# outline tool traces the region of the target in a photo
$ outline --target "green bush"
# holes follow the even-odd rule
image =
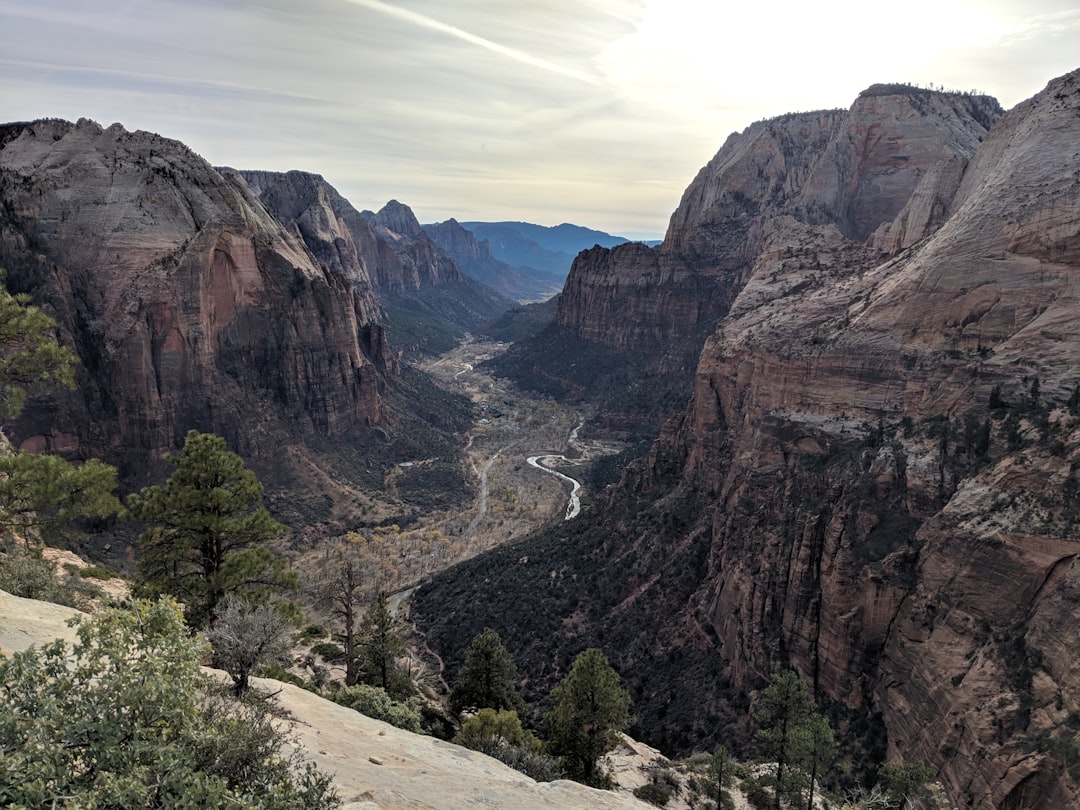
[[[0,660],[0,806],[31,808],[63,807],[108,808],[203,808],[232,807],[265,810],[323,810],[340,805],[327,776],[303,761],[299,752],[281,754],[285,739],[262,703],[242,703],[228,698],[199,667],[207,645],[198,637],[190,637],[177,603],[162,599],[156,603],[138,601],[131,610],[109,609],[77,624],[78,641],[70,647],[62,640]]]
[[[328,633],[325,627],[320,624],[309,624],[303,628],[300,634],[301,639],[306,640],[312,640],[326,637]]]
[[[116,573],[105,567],[96,565],[92,565],[83,568],[78,571],[78,575],[84,579],[88,579],[109,580],[117,577]]]
[[[633,795],[638,798],[657,806],[665,806],[671,798],[670,793],[663,787],[656,783],[648,783],[633,790]]]
[[[0,556],[0,589],[19,597],[50,602],[71,607],[83,607],[90,599],[103,597],[101,589],[76,577],[68,576],[61,579],[52,563],[44,559],[38,551],[17,549]]]
[[[416,733],[422,733],[421,713],[418,698],[410,698],[406,703],[395,701],[382,688],[363,684],[341,688],[331,696],[334,701],[374,719],[381,720],[399,728]]]
[[[771,791],[767,790],[758,779],[750,778],[740,783],[739,787],[746,797],[749,804],[757,810],[770,810],[773,806],[774,800]]]
[[[343,648],[338,644],[331,642],[321,642],[312,646],[311,652],[319,656],[329,663],[336,664],[340,664],[345,662],[345,653]]]

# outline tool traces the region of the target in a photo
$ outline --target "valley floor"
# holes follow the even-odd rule
[[[430,577],[456,563],[529,534],[545,524],[577,515],[576,505],[587,507],[591,494],[584,485],[588,466],[596,458],[620,452],[616,442],[591,442],[578,436],[589,413],[516,388],[506,380],[494,378],[481,367],[482,362],[505,350],[506,344],[468,340],[456,349],[421,365],[439,387],[469,399],[476,405],[477,418],[464,441],[467,464],[474,476],[476,497],[464,509],[428,512],[421,521],[402,527],[392,525],[362,532],[370,548],[369,590],[395,593],[394,608],[407,616],[407,593]],[[327,559],[328,538],[315,539],[295,563],[300,571],[317,572]],[[428,461],[421,458],[401,463],[386,479],[387,491],[394,492],[395,478]],[[394,514],[384,505],[380,509],[386,523]],[[581,485],[572,501],[573,482]]]

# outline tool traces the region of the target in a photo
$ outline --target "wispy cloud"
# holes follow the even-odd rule
[[[179,93],[203,92],[215,95],[229,95],[248,98],[262,97],[269,100],[327,104],[331,102],[330,98],[307,93],[292,92],[278,88],[252,85],[230,81],[182,78],[143,71],[104,68],[86,65],[62,64],[24,59],[0,59],[0,66],[14,76],[17,70],[48,71],[57,78],[65,77],[84,85],[99,87],[102,81],[108,81],[118,87],[122,85],[130,88]]]
[[[421,27],[451,36],[524,64],[580,81],[589,84],[599,84],[597,78],[588,74],[556,64],[518,49],[507,46],[420,13],[377,0],[346,0],[348,2],[374,10],[417,25]]]

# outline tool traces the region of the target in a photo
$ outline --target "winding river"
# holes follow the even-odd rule
[[[572,461],[563,455],[545,454],[527,457],[528,464],[544,472],[554,475],[571,484],[572,488],[568,504],[566,508],[564,520],[568,521],[578,516],[581,509],[579,493],[581,486],[580,482],[551,467],[541,463],[541,459],[548,462],[554,458],[566,462]]]

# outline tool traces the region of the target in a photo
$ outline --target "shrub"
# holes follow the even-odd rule
[[[338,664],[345,662],[345,653],[340,645],[332,642],[321,642],[312,646],[311,652],[320,656],[324,660],[329,663]]]
[[[322,810],[340,805],[327,776],[302,761],[300,753],[281,754],[284,739],[263,704],[243,704],[225,697],[199,666],[206,643],[189,635],[177,603],[162,599],[156,603],[138,601],[131,610],[108,609],[77,625],[78,641],[69,648],[64,640],[13,655],[0,663],[0,806],[43,807],[233,807],[263,810]]]
[[[632,794],[638,798],[657,806],[665,806],[671,798],[670,793],[663,787],[655,782],[651,782],[634,789]]]
[[[418,698],[412,698],[405,702],[394,701],[383,688],[363,684],[341,688],[331,696],[334,701],[369,717],[386,722],[396,727],[416,733],[422,733],[421,714]]]
[[[104,595],[101,589],[76,577],[68,576],[61,579],[52,563],[44,559],[38,551],[18,549],[0,557],[0,589],[20,597],[50,602],[71,607],[82,607],[90,600]]]
[[[88,579],[109,580],[117,577],[116,573],[105,567],[96,565],[92,565],[83,568],[78,571],[78,575],[84,579]]]

